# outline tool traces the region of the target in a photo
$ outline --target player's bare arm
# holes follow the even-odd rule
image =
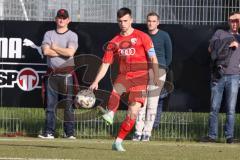
[[[159,86],[161,84],[159,78],[159,70],[158,61],[156,55],[154,55],[150,57],[150,61],[152,65],[152,67],[154,74],[154,78],[153,81],[154,79],[154,84]]]
[[[49,45],[44,45],[42,48],[43,52],[45,56],[56,57],[60,55],[55,51],[56,50],[51,49]]]
[[[70,47],[68,48],[62,48],[55,44],[52,44],[51,47],[52,51],[53,50],[60,55],[68,57],[70,57],[74,56],[74,55],[76,51],[76,49]]]
[[[148,51],[148,55],[150,63],[151,65],[152,63],[152,67],[154,74],[154,78],[153,80],[155,85],[156,85],[160,86],[161,82],[160,84],[159,75],[159,65],[158,60],[156,56],[156,54],[154,48],[150,48]]]
[[[90,87],[88,88],[92,90],[98,89],[98,84],[100,80],[104,77],[110,65],[110,63],[102,63],[99,70],[97,75],[94,81]]]

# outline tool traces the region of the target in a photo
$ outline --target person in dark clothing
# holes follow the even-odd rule
[[[207,137],[203,137],[202,142],[216,142],[218,135],[218,115],[224,91],[225,91],[226,111],[225,134],[227,144],[228,143],[233,143],[234,137],[235,110],[236,104],[239,85],[240,71],[240,58],[239,35],[238,31],[239,25],[239,19],[236,19],[235,16],[236,13],[231,13],[229,17],[229,25],[230,29],[227,31],[221,30],[217,30],[213,36],[210,41],[209,50],[211,54],[216,53],[214,61],[217,65],[222,61],[225,60],[225,65],[220,65],[221,69],[221,73],[217,78],[212,75],[211,90],[211,104],[209,120],[209,132]],[[220,45],[228,45],[227,50],[223,51],[228,53],[222,53],[222,51],[218,52],[219,47],[223,47]],[[231,42],[224,43],[228,38],[232,38]],[[223,56],[220,54],[226,54],[227,56]]]

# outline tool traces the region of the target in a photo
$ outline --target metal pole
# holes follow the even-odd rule
[[[21,4],[23,10],[24,16],[26,21],[29,21],[29,18],[28,18],[25,6],[23,0],[19,0]]]

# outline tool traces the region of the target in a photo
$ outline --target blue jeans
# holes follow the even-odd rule
[[[64,107],[64,118],[60,117],[60,121],[64,119],[64,131],[67,136],[75,135],[74,134],[74,113],[72,100],[73,96],[73,79],[71,75],[70,76],[62,75],[53,75],[48,78],[45,79],[46,97],[47,100],[46,105],[46,112],[45,129],[44,133],[47,134],[54,134],[55,130],[56,118],[58,118],[56,112],[57,107]]]
[[[159,98],[157,109],[157,111],[153,126],[153,128],[157,128],[158,127],[160,123],[162,110],[163,106],[164,98]]]
[[[225,138],[233,138],[234,129],[235,117],[235,110],[237,98],[239,84],[239,80],[240,76],[238,75],[225,75],[216,82],[212,82],[211,87],[211,109],[209,119],[209,132],[208,136],[211,138],[216,139],[218,136],[218,115],[221,104],[224,89],[225,89],[226,111],[225,133]]]
[[[153,128],[157,128],[160,123],[162,110],[163,108],[164,100],[169,94],[165,88],[163,88],[161,92],[161,96],[160,94],[157,108],[157,111],[154,122],[153,127]]]

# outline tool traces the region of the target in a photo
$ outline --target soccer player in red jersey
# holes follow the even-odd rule
[[[132,25],[133,20],[131,14],[131,10],[127,8],[120,8],[117,13],[117,18],[118,22],[121,32],[112,39],[108,44],[102,60],[102,64],[94,81],[89,88],[93,90],[98,88],[98,84],[100,80],[104,77],[109,67],[113,62],[113,60],[117,58],[119,65],[119,72],[117,77],[114,82],[113,89],[110,96],[108,103],[108,112],[103,115],[103,119],[107,121],[110,124],[112,124],[114,115],[119,105],[120,97],[124,91],[129,93],[128,106],[128,110],[127,115],[125,119],[122,123],[120,127],[118,135],[112,146],[112,149],[118,151],[125,151],[122,145],[122,142],[129,132],[130,132],[134,125],[140,108],[144,105],[145,102],[148,79],[148,70],[149,66],[148,62],[150,62],[153,69],[154,75],[154,81],[155,85],[160,85],[159,77],[158,73],[158,63],[157,59],[151,38],[145,33],[133,28]]]

